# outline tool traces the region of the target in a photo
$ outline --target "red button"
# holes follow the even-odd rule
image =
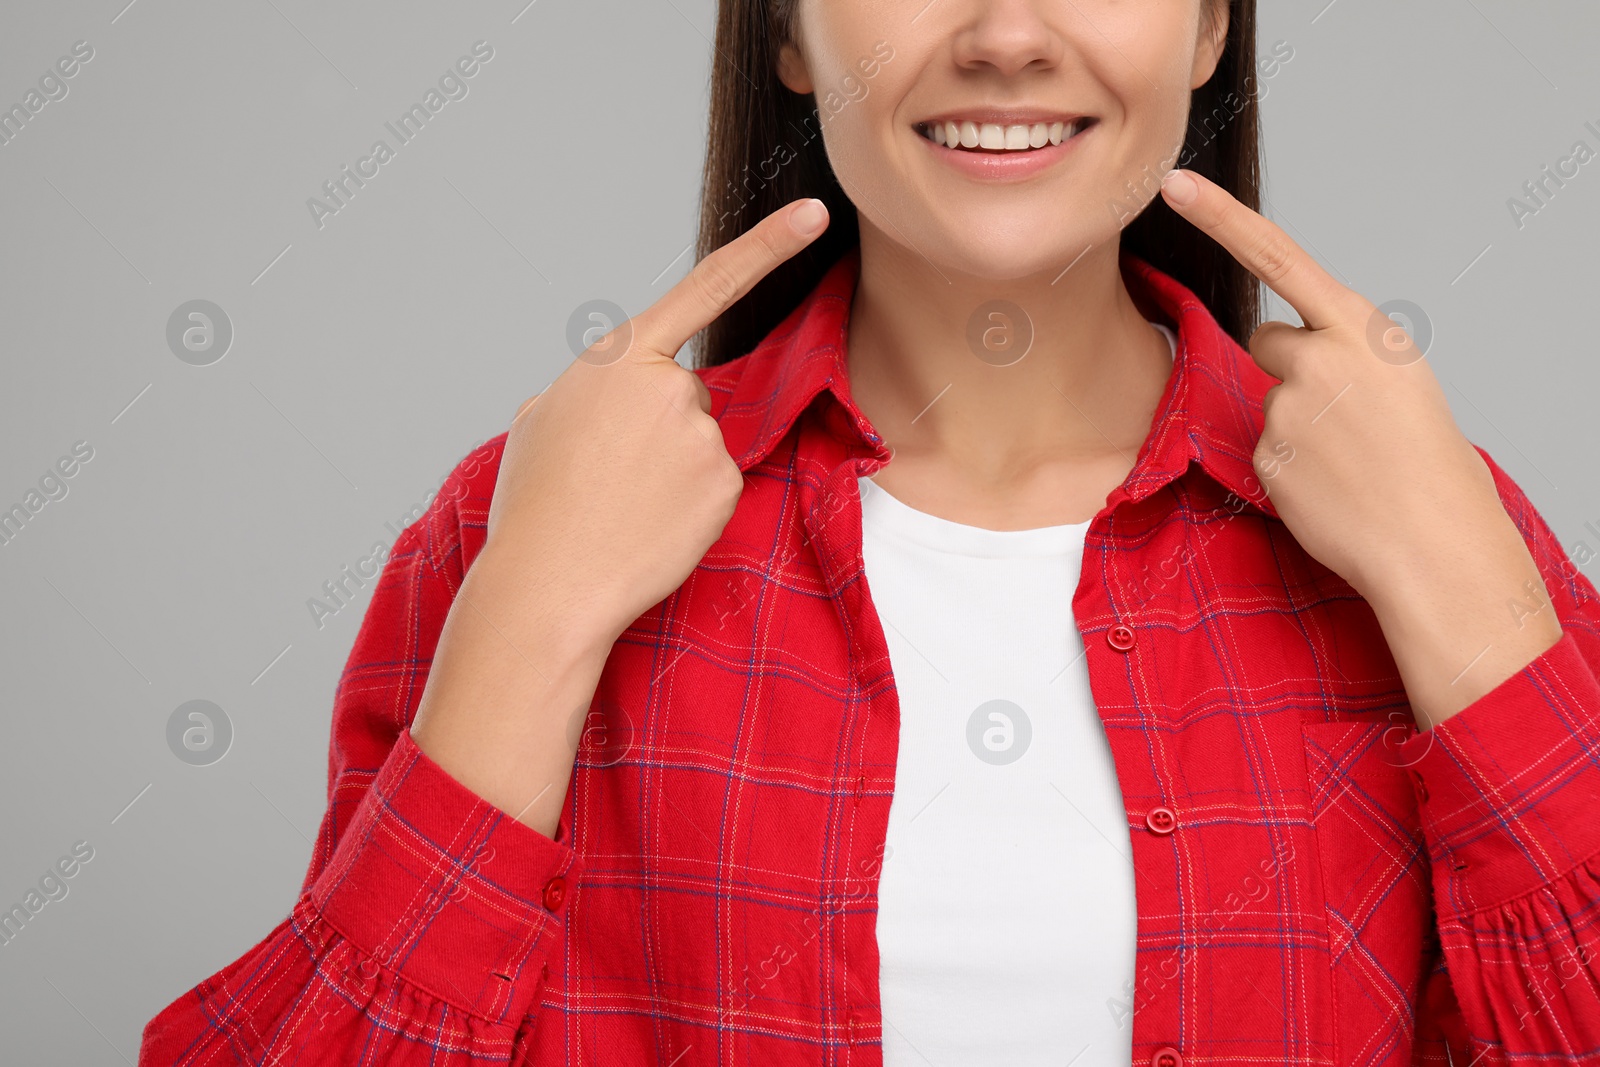
[[[1110,646],[1120,651],[1126,651],[1132,648],[1135,642],[1135,634],[1133,629],[1125,625],[1120,624],[1110,628],[1107,632],[1107,641]]]
[[[1175,829],[1176,821],[1175,814],[1170,808],[1158,806],[1148,812],[1146,818],[1146,824],[1152,831],[1158,834],[1169,834]]]
[[[544,890],[543,899],[544,906],[551,911],[557,911],[564,899],[566,885],[563,877],[558,876],[551,879],[547,884]]]
[[[1428,800],[1428,794],[1424,780],[1420,773],[1413,772],[1416,785],[1421,800],[1425,802]]]
[[[1151,1067],[1182,1067],[1183,1058],[1176,1048],[1168,1046],[1159,1048],[1154,1052],[1150,1060]]]

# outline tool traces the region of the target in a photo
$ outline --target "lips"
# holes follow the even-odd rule
[[[1081,152],[1083,143],[1096,139],[1092,132],[1099,122],[1093,117],[1035,112],[985,112],[975,115],[970,111],[931,118],[912,127],[926,146],[931,162],[969,180],[987,184],[1028,182],[1066,165]]]

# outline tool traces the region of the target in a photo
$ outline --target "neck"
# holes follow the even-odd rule
[[[1085,519],[1131,468],[1173,367],[1168,342],[1143,318],[1122,280],[1116,243],[1092,248],[1069,266],[1000,282],[943,269],[863,223],[861,270],[849,321],[847,364],[852,398],[892,449],[904,499],[943,500],[943,511],[1026,525],[1022,501],[1031,498],[1034,520],[1045,515],[1036,502],[1062,498],[1048,487],[1076,486],[1074,502],[1056,506],[1051,518],[1069,512]],[[1017,347],[969,345],[970,322],[981,305],[998,299],[1025,309],[1033,341],[1019,360]]]

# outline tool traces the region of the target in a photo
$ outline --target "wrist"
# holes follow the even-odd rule
[[[531,553],[494,550],[487,542],[467,571],[460,590],[469,603],[518,644],[535,644],[544,650],[556,669],[581,671],[592,666],[597,674],[611,648],[631,620],[621,622],[593,587],[569,580],[569,569],[530,562]]]
[[[1503,522],[1474,527],[1449,544],[1435,544],[1429,552],[1414,555],[1410,566],[1389,569],[1361,590],[1379,623],[1421,728],[1426,729],[1454,715],[1521,669],[1561,638],[1561,627],[1538,568],[1515,525],[1502,513]]]
[[[548,837],[554,837],[580,739],[613,639],[602,615],[583,612],[579,597],[545,569],[519,566],[501,556],[480,554],[468,571],[449,610],[410,731],[417,746],[467,789]]]

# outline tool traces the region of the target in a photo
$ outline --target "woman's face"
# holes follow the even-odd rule
[[[795,43],[783,46],[779,75],[792,91],[815,94],[830,163],[866,227],[945,268],[999,280],[1061,270],[1089,247],[1111,240],[1157,195],[1160,178],[1177,163],[1184,140],[1191,90],[1210,79],[1227,32],[1227,3],[1214,0],[796,0]],[[1029,149],[1014,153],[987,150],[981,134],[987,120],[991,142],[1009,126],[1027,126]],[[937,144],[923,132],[936,119],[944,129],[981,135],[976,150]],[[1215,5],[1214,26],[1202,25],[1202,5]],[[1045,124],[1046,144],[1035,150],[1037,123]],[[1047,134],[1060,122],[1063,143],[1051,144]]]

